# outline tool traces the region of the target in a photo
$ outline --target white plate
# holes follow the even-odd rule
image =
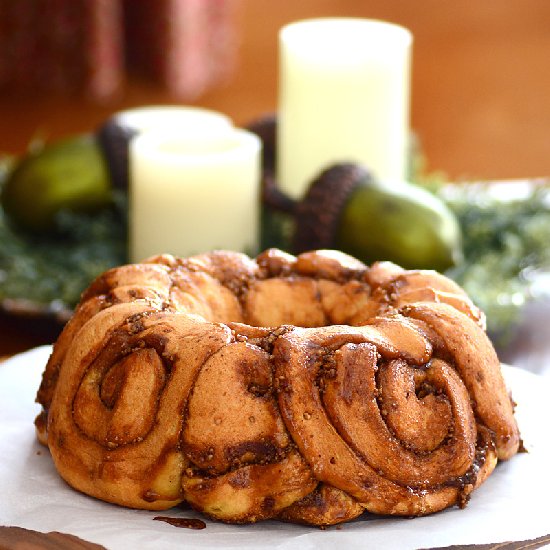
[[[131,510],[104,503],[76,492],[67,486],[56,473],[47,450],[36,442],[33,421],[39,409],[34,400],[42,371],[50,351],[50,347],[41,347],[15,357],[0,365],[0,525],[13,525],[46,532],[55,530],[73,534],[105,546],[111,550],[134,548],[198,548],[202,549],[237,548],[320,549],[340,547],[348,549],[382,548],[403,550],[438,546],[532,539],[549,533],[550,455],[550,383],[543,378],[520,369],[503,366],[504,373],[518,404],[517,417],[529,453],[516,456],[509,462],[500,464],[483,486],[476,491],[466,509],[453,508],[431,516],[412,519],[379,517],[366,514],[357,520],[325,531],[273,521],[245,526],[233,526],[206,520],[207,528],[200,531],[180,529],[152,519],[160,513]],[[175,508],[160,515],[178,517],[201,517],[192,511]]]

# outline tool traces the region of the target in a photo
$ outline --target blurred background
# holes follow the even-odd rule
[[[294,20],[322,16],[353,16],[383,19],[406,26],[414,35],[412,79],[412,126],[421,142],[430,170],[442,170],[452,179],[492,179],[548,176],[550,171],[548,150],[550,121],[550,3],[546,0],[498,0],[442,2],[438,0],[277,0],[37,0],[0,0],[0,152],[22,153],[34,137],[52,139],[95,128],[113,112],[144,104],[172,103],[204,106],[229,114],[239,126],[277,108],[277,33],[281,26]]]
[[[286,23],[307,18],[337,16],[381,19],[406,26],[413,34],[411,122],[425,159],[424,173],[434,173],[437,182],[545,178],[550,177],[550,2],[546,0],[455,0],[449,3],[438,0],[81,0],[0,0],[0,162],[3,153],[21,155],[32,144],[96,130],[115,112],[143,105],[164,104],[201,106],[227,114],[240,126],[277,110],[278,80],[278,32]],[[514,353],[502,356],[506,362],[539,366],[548,341],[545,322],[550,302],[547,275],[543,286],[544,308],[537,310],[521,307],[534,291],[524,275],[541,267],[548,274],[550,212],[549,201],[539,194],[508,208],[493,198],[489,210],[477,192],[454,202],[466,246],[466,260],[453,275],[483,307],[496,309],[491,319],[515,327],[520,314],[531,323],[507,348]],[[17,280],[22,270],[29,280],[41,280],[33,254],[41,253],[55,270],[59,267],[51,259],[53,248],[45,235],[40,249],[35,246],[40,237],[21,238],[4,222],[0,242],[7,246],[0,256],[0,281]],[[5,314],[0,307],[0,357],[48,341],[60,326],[47,318],[49,332],[32,331],[25,316]],[[56,286],[76,278],[71,264],[66,275],[56,271]],[[117,246],[116,234],[102,227],[112,245]],[[103,224],[92,215],[87,229]],[[82,261],[79,265],[96,269],[95,263]],[[102,240],[83,238],[81,242],[94,244]],[[80,241],[76,242],[73,252],[80,255]],[[30,299],[25,290],[16,297]],[[126,229],[118,217],[116,227]],[[66,258],[61,247],[57,255]],[[527,184],[534,189],[540,182]],[[516,358],[522,352],[525,361]]]

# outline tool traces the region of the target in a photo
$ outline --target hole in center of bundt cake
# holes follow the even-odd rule
[[[201,291],[193,293],[172,293],[172,301],[180,312],[198,315],[208,321],[216,323],[242,323],[256,327],[274,327],[282,325],[291,325],[305,327],[319,327],[335,323],[325,310],[325,297],[319,288],[325,281],[316,281],[303,278],[273,278],[264,280],[255,280],[247,291],[238,297],[226,287],[219,285],[201,285]],[[215,290],[209,286],[216,286]]]
[[[379,303],[372,299],[369,284],[360,277],[361,269],[336,270],[306,265],[299,268],[290,263],[283,269],[266,269],[258,274],[255,269],[225,268],[221,271],[209,268],[210,272],[180,270],[176,271],[170,293],[171,302],[179,312],[199,315],[208,321],[218,323],[238,322],[257,327],[274,327],[284,325],[292,325],[300,327],[319,327],[333,325],[361,325],[378,313]]]
[[[245,298],[244,305],[244,322],[256,326],[278,326],[283,324],[307,327],[316,327],[331,324],[324,311],[318,281],[305,278],[274,278],[255,282],[250,289]]]
[[[370,290],[366,284],[356,280],[343,283],[339,283],[326,279],[317,279],[305,277],[291,277],[287,278],[275,278],[257,281],[252,285],[245,297],[243,306],[244,322],[256,326],[269,326],[292,325],[302,327],[320,327],[338,324],[361,325],[370,317],[376,315],[379,306],[370,299]]]

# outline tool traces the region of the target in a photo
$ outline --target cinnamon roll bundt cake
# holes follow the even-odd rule
[[[98,278],[83,295],[80,305],[58,339],[45,370],[37,398],[43,409],[36,422],[38,437],[49,448],[59,474],[74,488],[100,499],[130,507],[155,510],[166,509],[184,501],[210,517],[241,524],[271,518],[317,525],[330,525],[353,519],[365,511],[382,514],[423,515],[454,505],[464,506],[473,490],[485,480],[500,459],[505,460],[516,454],[520,441],[512,404],[500,372],[500,363],[484,329],[484,316],[454,282],[433,271],[406,271],[391,263],[367,265],[336,251],[316,251],[294,256],[272,249],[253,259],[238,253],[220,251],[183,259],[166,255],[110,270]]]

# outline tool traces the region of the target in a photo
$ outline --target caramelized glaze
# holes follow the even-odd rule
[[[509,459],[521,444],[512,405],[500,373],[499,361],[485,333],[483,315],[455,283],[432,271],[407,271],[386,262],[367,267],[355,259],[335,251],[308,252],[296,257],[271,249],[254,260],[238,253],[216,252],[183,259],[165,255],[108,271],[93,283],[55,345],[37,396],[44,409],[37,419],[37,432],[49,448],[59,473],[72,487],[98,498],[134,508],[164,510],[185,501],[211,518],[242,524],[272,518],[325,526],[353,519],[365,511],[409,516],[428,514],[453,505],[464,506],[473,491],[490,475],[498,459]],[[192,528],[196,522],[180,518],[176,521]]]

